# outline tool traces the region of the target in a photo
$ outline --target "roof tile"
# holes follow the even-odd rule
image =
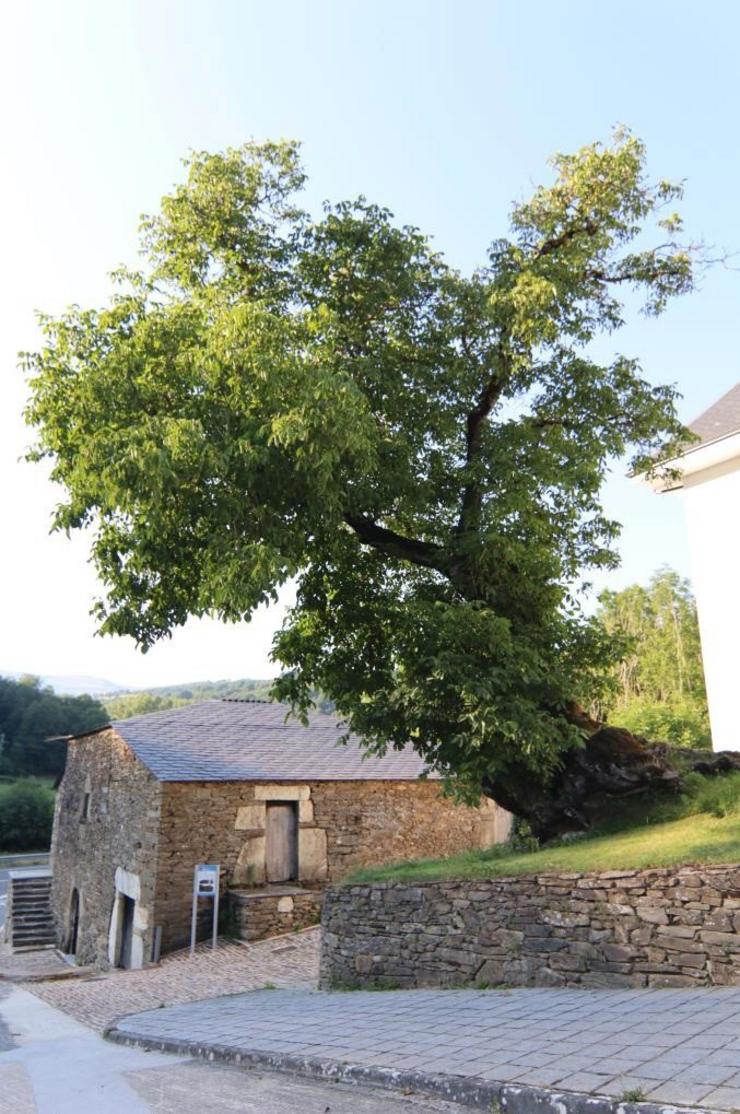
[[[740,431],[740,383],[738,383],[692,422],[688,426],[705,444],[714,441]]]

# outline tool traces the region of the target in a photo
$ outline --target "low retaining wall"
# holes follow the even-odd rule
[[[322,988],[402,986],[419,987],[477,984],[482,986],[687,987],[702,985],[740,985],[740,865],[717,867],[610,871],[598,874],[554,873],[547,875],[421,884],[374,884],[339,886],[328,890],[324,905],[320,984]]]
[[[278,890],[229,890],[228,899],[239,938],[246,941],[256,941],[267,937],[305,928],[319,922],[324,895],[323,891],[314,891],[288,887]]]

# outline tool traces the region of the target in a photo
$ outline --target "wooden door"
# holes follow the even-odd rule
[[[298,873],[298,833],[297,808],[295,802],[268,802],[266,813],[265,848],[266,879],[269,884],[296,880]]]

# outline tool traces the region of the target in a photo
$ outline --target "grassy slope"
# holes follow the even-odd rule
[[[740,862],[740,773],[721,778],[706,779],[691,775],[686,795],[671,800],[646,802],[637,798],[615,806],[608,821],[591,836],[561,842],[530,852],[514,851],[506,845],[441,860],[416,861],[356,872],[346,881],[430,881],[454,878],[483,878],[558,870],[575,872],[695,863],[717,863]]]

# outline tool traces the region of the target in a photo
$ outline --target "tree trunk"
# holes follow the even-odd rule
[[[586,831],[591,827],[595,806],[604,797],[621,797],[645,790],[673,793],[681,791],[681,776],[669,745],[652,743],[621,728],[600,724],[588,719],[579,709],[572,708],[567,717],[590,733],[584,747],[575,747],[566,752],[561,768],[548,785],[538,785],[533,779],[531,770],[521,765],[512,765],[502,774],[484,783],[483,791],[500,805],[528,822],[535,837],[544,841],[577,831]],[[682,751],[680,755],[680,769],[710,775],[725,773],[740,768],[740,752]]]

